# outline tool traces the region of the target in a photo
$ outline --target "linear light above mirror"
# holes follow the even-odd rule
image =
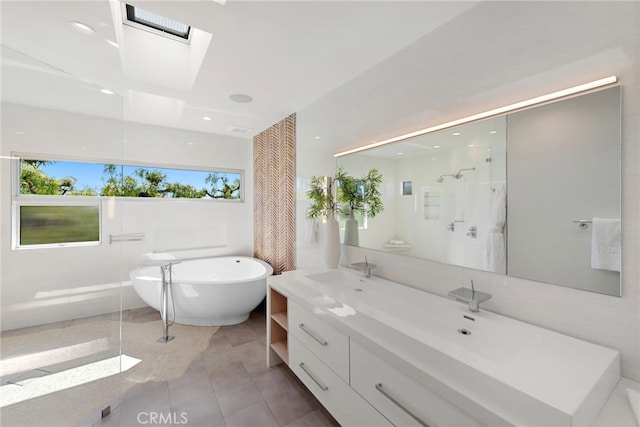
[[[495,116],[501,115],[544,103],[596,89],[615,84],[618,81],[617,76],[610,76],[604,78],[529,99],[494,109],[469,116],[441,124],[372,143],[359,147],[335,153],[333,157],[340,157],[346,155],[397,142],[419,136],[424,135]]]

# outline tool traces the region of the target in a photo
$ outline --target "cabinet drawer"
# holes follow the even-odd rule
[[[467,427],[484,425],[425,386],[414,380],[401,371],[379,358],[356,342],[351,340],[351,386],[367,400],[374,407],[396,426],[463,426]]]
[[[328,324],[317,316],[306,310],[293,301],[289,301],[288,309],[289,329],[289,333],[295,335],[302,343],[340,376],[344,381],[349,382],[349,337],[343,334]]]
[[[371,427],[392,425],[385,418],[351,388],[293,335],[289,339],[289,366],[305,385],[310,390],[342,426],[361,426]]]

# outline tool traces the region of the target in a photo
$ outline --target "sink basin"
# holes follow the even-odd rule
[[[349,303],[359,312],[383,323],[421,342],[437,346],[458,357],[475,358],[477,363],[491,362],[497,365],[504,364],[542,339],[539,333],[535,330],[525,330],[487,316],[468,312],[464,305],[449,300],[437,301],[437,304],[420,298],[428,295],[413,295],[408,305],[402,298],[391,298],[383,293],[387,288],[384,281],[362,277],[342,270],[334,270],[306,276],[310,280],[322,285],[322,291],[337,300]],[[423,303],[420,307],[414,304],[417,298]],[[361,292],[363,293],[355,294],[351,291]],[[402,294],[402,289],[395,289]]]

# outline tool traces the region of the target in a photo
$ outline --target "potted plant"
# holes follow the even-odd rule
[[[314,220],[322,216],[323,222],[327,220],[329,216],[335,213],[336,203],[333,196],[333,188],[334,180],[330,177],[319,177],[313,176],[311,179],[310,189],[306,193],[307,196],[311,203],[307,211],[307,219]]]
[[[325,262],[329,268],[337,268],[340,256],[339,227],[336,217],[336,201],[334,197],[334,185],[335,181],[330,177],[320,177],[312,176],[310,187],[306,194],[311,203],[307,211],[307,218],[310,220],[315,220],[321,217],[325,227],[325,231],[326,238],[324,256]]]
[[[347,174],[343,168],[339,167],[336,174],[335,179],[337,183],[337,200],[339,204],[343,204],[339,208],[340,213],[348,216],[345,227],[345,236],[344,243],[356,246],[359,244],[358,230],[358,223],[354,215],[359,212],[363,216],[373,219],[384,209],[379,188],[382,182],[382,174],[375,168],[370,169],[367,174],[361,177],[357,178]]]

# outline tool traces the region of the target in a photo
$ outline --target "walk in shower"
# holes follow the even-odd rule
[[[103,88],[94,83],[85,81],[8,45],[2,42],[2,143],[0,154],[0,205],[2,220],[0,231],[0,279],[2,323],[0,374],[0,410],[3,425],[75,425],[120,399],[122,380],[120,373],[136,365],[141,359],[126,355],[122,352],[123,280],[127,276],[122,264],[123,244],[110,244],[109,236],[122,234],[123,217],[114,198],[99,197],[85,186],[87,170],[71,168],[67,162],[81,157],[120,159],[122,155],[122,98],[116,94],[101,92]],[[89,116],[88,112],[98,113],[100,118]]]

